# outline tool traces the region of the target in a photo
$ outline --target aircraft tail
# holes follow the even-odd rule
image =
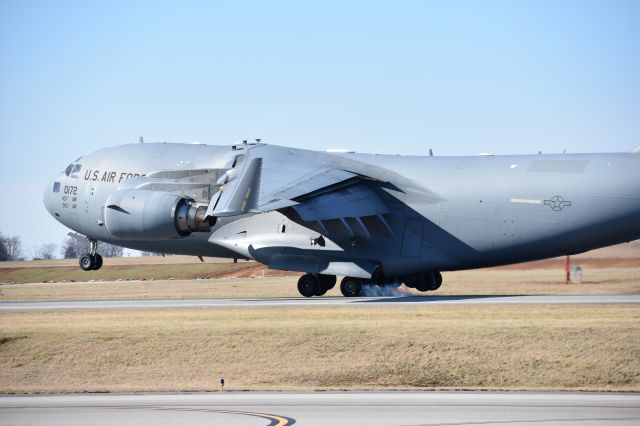
[[[635,154],[640,154],[640,145],[638,145],[638,146],[631,150],[630,153]]]

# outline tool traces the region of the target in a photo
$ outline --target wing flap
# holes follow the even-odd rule
[[[382,202],[375,192],[364,184],[357,184],[314,196],[292,207],[300,216],[305,221],[319,221],[344,218],[356,218],[381,215],[389,213],[387,206]]]

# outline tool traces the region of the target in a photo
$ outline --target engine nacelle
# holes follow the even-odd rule
[[[108,231],[115,237],[123,239],[153,241],[187,236],[194,232],[210,232],[212,223],[204,219],[206,212],[207,206],[198,206],[190,200],[175,194],[165,192],[136,189],[114,191],[107,199],[104,214],[104,223]]]

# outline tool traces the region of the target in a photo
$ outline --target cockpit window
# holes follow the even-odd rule
[[[81,169],[81,164],[75,164],[72,171],[71,170],[71,174],[77,174]]]
[[[81,164],[76,164],[72,163],[66,168],[64,172],[66,176],[77,177],[78,172],[81,170],[82,166]]]
[[[60,191],[60,182],[54,182],[53,187],[53,192],[55,193],[59,193]]]

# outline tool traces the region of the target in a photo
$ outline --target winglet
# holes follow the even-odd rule
[[[262,167],[262,158],[254,158],[251,162],[237,179],[235,185],[231,184],[222,190],[222,194],[218,203],[212,213],[213,216],[219,217],[232,216],[244,214],[255,210],[257,205],[260,186]]]

